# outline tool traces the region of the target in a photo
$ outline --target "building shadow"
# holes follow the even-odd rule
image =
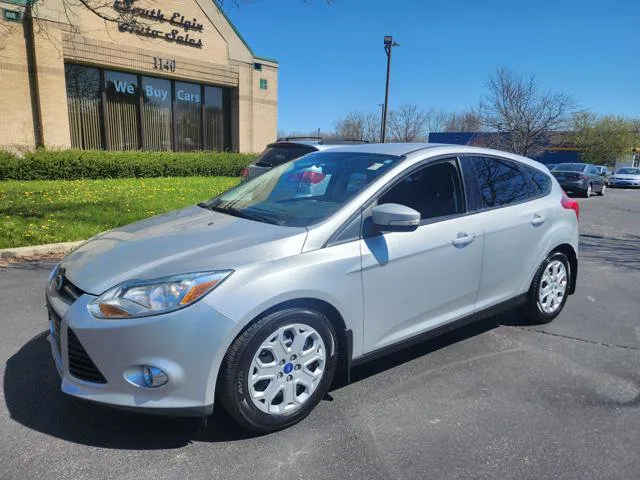
[[[631,235],[631,238],[614,238],[595,235],[580,234],[580,255],[581,259],[588,259],[618,268],[634,270],[635,271],[640,270],[640,236]]]
[[[122,410],[76,399],[61,392],[60,381],[51,356],[50,346],[46,339],[47,332],[43,332],[33,338],[7,361],[3,382],[5,402],[12,419],[30,429],[71,442],[104,448],[138,450],[171,449],[180,448],[194,441],[203,442],[234,442],[260,436],[241,429],[222,408],[217,408],[205,425],[202,419],[158,416]],[[481,334],[509,321],[509,316],[500,315],[478,322],[354,368],[350,385],[340,388],[358,388],[358,382],[442,348]],[[331,401],[332,397],[328,394],[324,401]]]

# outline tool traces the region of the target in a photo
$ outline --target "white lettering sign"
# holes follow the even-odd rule
[[[176,96],[179,100],[184,101],[198,103],[200,102],[200,95],[198,94],[193,94],[183,91],[185,90],[179,89]]]
[[[134,94],[135,92],[135,88],[133,84],[126,82],[119,81],[115,81],[114,84],[116,92],[121,93]]]
[[[164,101],[166,99],[168,95],[168,91],[163,89],[158,89],[154,88],[150,85],[145,86],[145,92],[147,97],[150,98],[156,98],[160,99]]]

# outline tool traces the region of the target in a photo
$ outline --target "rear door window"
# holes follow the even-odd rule
[[[488,208],[504,206],[526,200],[530,195],[525,177],[516,163],[505,159],[499,159],[491,157],[471,156],[461,158],[462,162],[471,164],[471,169],[477,181],[481,203],[480,208]]]
[[[254,163],[259,166],[270,167],[275,167],[305,155],[316,151],[314,147],[299,145],[273,145],[267,147],[259,156]]]

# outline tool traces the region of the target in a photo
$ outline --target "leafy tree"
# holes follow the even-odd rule
[[[572,123],[573,133],[570,139],[574,145],[582,150],[581,157],[584,161],[589,163],[613,165],[618,157],[631,152],[633,148],[640,146],[640,121],[626,119],[622,117],[609,115],[610,116],[599,117],[592,113],[582,112],[573,116]]]

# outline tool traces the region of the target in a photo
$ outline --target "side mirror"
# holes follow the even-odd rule
[[[389,203],[376,206],[372,212],[372,218],[374,226],[378,231],[386,232],[401,231],[414,231],[420,224],[421,217],[419,212],[409,207],[399,204]]]

